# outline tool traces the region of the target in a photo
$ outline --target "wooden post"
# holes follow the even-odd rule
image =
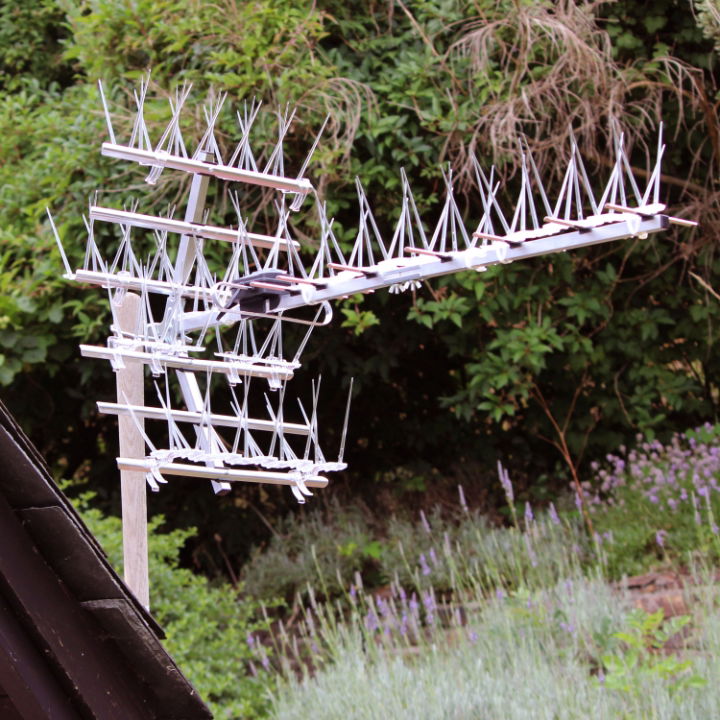
[[[147,525],[146,481],[144,472],[121,470],[121,488],[124,576],[125,582],[143,606],[149,610],[148,534]],[[125,368],[116,371],[117,395],[118,403],[144,406],[144,367],[142,362],[124,359]],[[120,457],[141,459],[145,456],[144,440],[130,415],[119,415],[118,420]],[[140,320],[140,298],[137,294],[126,292],[121,303],[116,305],[116,318],[122,332],[137,333]],[[137,418],[138,422],[143,422],[142,418]]]

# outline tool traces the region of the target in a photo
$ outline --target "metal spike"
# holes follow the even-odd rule
[[[218,164],[222,164],[222,157],[214,135],[214,127],[227,97],[227,93],[222,93],[215,102],[211,97],[209,106],[203,107],[207,127],[192,156],[193,159],[199,159],[202,153],[209,152],[214,155]]]
[[[98,79],[98,86],[107,126],[109,138],[111,143],[116,144],[116,139],[113,128],[111,119],[102,85],[102,81]]]
[[[323,307],[319,306],[317,311],[314,317],[313,323],[309,325],[307,330],[302,340],[295,353],[293,358],[293,362],[298,362],[300,357],[303,352],[319,318],[321,313],[323,312]]]
[[[489,207],[486,211],[488,218],[488,226],[492,228],[492,222],[491,211],[494,210],[496,216],[500,222],[506,235],[510,233],[510,227],[496,199],[496,195],[500,182],[494,183],[495,167],[491,168],[489,180],[482,169],[473,157],[478,185],[484,187]]]
[[[454,197],[452,177],[452,171],[449,167],[447,172],[442,172],[446,190],[446,196],[445,201],[438,224],[429,244],[423,247],[445,253],[448,249],[447,240],[448,231],[450,236],[450,250],[456,252],[460,249],[458,243],[458,233],[462,238],[464,245],[463,249],[469,247],[471,243]]]
[[[598,206],[595,200],[594,193],[587,174],[575,137],[571,133],[571,141],[573,146],[573,150],[577,165],[579,169],[586,197],[590,205],[592,215],[596,215],[599,214]]]
[[[500,186],[499,180],[494,186],[489,187],[486,192],[485,186],[485,182],[481,179],[482,171],[473,156],[473,161],[475,172],[477,185],[483,206],[483,215],[478,225],[476,232],[492,235],[496,234],[493,226],[492,217],[493,200]],[[491,173],[491,183],[493,179]],[[483,240],[484,245],[487,240]]]
[[[654,166],[652,172],[648,181],[646,189],[642,199],[642,205],[648,205],[651,195],[653,204],[659,204],[660,200],[660,186],[661,164],[665,149],[665,145],[662,143],[663,125],[664,124],[660,123],[658,134],[658,140],[657,153]]]
[[[302,179],[306,172],[310,162],[317,148],[322,135],[330,119],[330,115],[328,113],[319,131],[316,135],[313,143],[297,175],[297,179]],[[296,212],[299,210],[304,200],[305,196],[297,192],[290,207],[291,211]]]
[[[284,139],[295,117],[295,109],[291,113],[287,105],[283,116],[278,112],[276,115],[278,119],[278,138],[271,154],[267,161],[263,172],[271,174],[284,176],[284,166],[283,145]]]
[[[303,456],[304,461],[309,459],[309,453],[311,445],[312,429],[312,424],[310,420],[300,399],[301,398],[296,398],[302,415],[306,425],[310,429],[306,437],[306,441]]]
[[[370,253],[370,257],[372,257],[372,244],[374,240],[380,250],[383,260],[387,260],[389,256],[376,222],[362,185],[359,179],[356,177],[356,186],[360,208],[360,213],[366,227],[372,230],[372,238],[368,236],[367,246]]]
[[[146,433],[144,427],[144,423],[140,417],[139,419],[133,409],[132,405],[129,401],[126,394],[122,391],[121,396],[123,402],[127,408],[134,425],[143,438],[147,447],[153,452],[157,452],[157,449]]]
[[[150,141],[148,131],[144,119],[144,105],[149,84],[150,73],[140,79],[140,95],[135,90],[133,93],[136,105],[136,115],[129,145],[134,148],[136,143],[138,148],[142,150],[151,150],[152,146]]]
[[[572,189],[574,165],[573,155],[564,174],[563,179],[552,214],[553,217],[562,217],[567,220],[570,220],[569,212],[570,204],[572,201]]]
[[[61,257],[64,266],[66,271],[66,277],[73,277],[74,274],[70,265],[61,240],[49,208],[46,208],[46,210],[51,226]]]
[[[318,442],[318,424],[317,415],[321,382],[323,376],[318,376],[317,382],[314,386],[313,401],[313,406],[311,422],[312,431],[311,436],[314,442],[314,459],[316,463],[322,461],[321,458],[322,457]]]
[[[531,152],[526,138],[521,138],[524,143],[524,152],[532,170],[532,173],[542,201],[545,215],[551,215],[552,211],[550,205],[540,174]]]
[[[348,426],[353,387],[354,383],[354,378],[351,378],[348,394],[348,399],[347,401],[340,446],[338,458],[338,462],[343,462]]]
[[[248,110],[247,101],[244,105],[244,115],[236,114],[241,133],[241,139],[236,148],[229,162],[231,166],[235,165],[239,168],[256,172],[258,171],[258,166],[253,155],[250,145],[249,140],[250,131],[255,121],[261,106],[261,102],[253,98],[249,111]]]

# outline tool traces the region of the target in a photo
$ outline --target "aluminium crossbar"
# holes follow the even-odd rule
[[[135,162],[145,166],[164,167],[190,173],[208,176],[227,181],[236,181],[270,188],[285,192],[306,195],[313,190],[312,184],[305,178],[294,179],[262,172],[241,169],[233,166],[211,163],[200,160],[173,155],[161,150],[156,151],[146,150],[128,146],[105,142],[102,146],[101,151],[104,156]]]
[[[472,269],[480,269],[495,265],[561,252],[632,237],[643,237],[667,229],[670,219],[662,214],[646,217],[628,213],[620,215],[613,213],[607,216],[607,224],[559,233],[526,241],[515,245],[503,242],[494,242],[460,251],[435,252],[431,250],[418,256],[385,260],[375,265],[352,268],[322,278],[322,285],[307,286],[301,295],[289,291],[282,295],[275,306],[267,309],[268,313],[285,311],[358,293],[365,293],[388,286],[422,280]],[[183,331],[188,332],[218,323],[221,310],[186,312],[182,319]]]

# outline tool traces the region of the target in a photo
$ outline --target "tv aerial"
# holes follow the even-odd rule
[[[192,149],[182,135],[181,119],[191,88],[179,88],[170,99],[170,120],[159,138],[152,140],[144,117],[150,79],[144,79],[134,94],[135,110],[129,138],[117,138],[102,85],[100,90],[109,139],[100,146],[103,156],[142,167],[152,187],[164,172],[189,175],[190,183],[184,208],[161,215],[144,213],[141,200],[121,209],[92,201],[85,219],[87,239],[83,265],[72,269],[50,216],[68,279],[107,290],[113,319],[105,346],[81,345],[82,356],[108,360],[117,374],[117,402],[98,401],[98,411],[119,416],[124,528],[127,582],[147,606],[147,547],[142,545],[146,484],[155,492],[170,478],[179,476],[209,480],[216,494],[227,492],[236,481],[289,486],[299,502],[329,483],[325,474],[346,468],[343,456],[349,416],[351,385],[337,459],[327,459],[320,446],[318,419],[320,381],[313,383],[310,405],[289,402],[288,387],[314,328],[331,323],[333,300],[386,288],[395,293],[418,287],[421,281],[466,270],[483,271],[490,266],[663,231],[672,223],[696,224],[667,214],[660,200],[660,165],[664,149],[660,136],[655,163],[643,189],[633,174],[621,133],[614,139],[610,174],[599,195],[593,189],[576,145],[572,146],[560,190],[551,202],[528,146],[521,144],[520,187],[515,207],[505,212],[498,201],[501,182],[493,168],[486,172],[475,162],[475,177],[483,214],[472,229],[465,226],[454,196],[452,172],[444,172],[445,197],[436,222],[421,218],[407,175],[401,170],[401,208],[391,236],[382,237],[363,186],[356,180],[359,217],[353,249],[343,250],[324,207],[307,174],[322,134],[321,128],[297,173],[287,173],[284,147],[295,113],[277,114],[277,139],[263,161],[250,143],[260,110],[260,103],[245,104],[237,115],[239,140],[231,153],[221,153],[216,126],[227,95],[211,99],[204,109],[205,131]],[[210,224],[205,201],[209,183],[222,183],[233,205],[236,220],[230,227]],[[252,226],[254,189],[271,194],[275,212],[273,234],[256,232]],[[305,209],[316,213],[320,228],[311,248],[294,237],[291,218]],[[96,241],[96,228],[107,223],[115,227],[116,247],[112,252]],[[167,444],[160,447],[145,424],[163,424]],[[151,402],[145,399],[146,377],[152,380]],[[302,329],[288,337],[289,324]],[[254,414],[259,404],[265,408],[262,417]],[[219,396],[224,410],[215,408]]]

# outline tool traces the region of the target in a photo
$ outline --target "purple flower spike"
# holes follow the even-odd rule
[[[667,536],[667,532],[664,530],[659,530],[656,534],[655,538],[656,542],[659,547],[664,548],[665,544],[665,537]]]
[[[497,464],[499,478],[505,494],[509,504],[512,505],[514,501],[514,494],[512,484],[509,478],[509,474],[500,461]]]
[[[551,501],[549,508],[549,516],[552,523],[560,526],[561,522],[556,509],[553,503]]]
[[[534,515],[530,503],[526,501],[525,506],[525,511],[524,515],[526,524],[531,524],[534,520]]]
[[[421,554],[419,558],[419,562],[421,570],[423,576],[427,576],[431,574],[431,569],[427,563],[426,559],[424,554]]]
[[[366,629],[370,632],[374,632],[379,626],[377,616],[371,609],[367,614],[365,618],[365,625]]]
[[[390,610],[388,602],[383,601],[382,597],[378,596],[376,600],[377,607],[380,612],[381,616],[385,617],[389,614]]]
[[[478,638],[478,634],[474,631],[470,631],[468,634],[468,638],[471,644],[475,644],[477,642]]]
[[[406,613],[403,613],[400,624],[399,631],[402,636],[404,636],[407,634],[408,624],[408,617]]]

